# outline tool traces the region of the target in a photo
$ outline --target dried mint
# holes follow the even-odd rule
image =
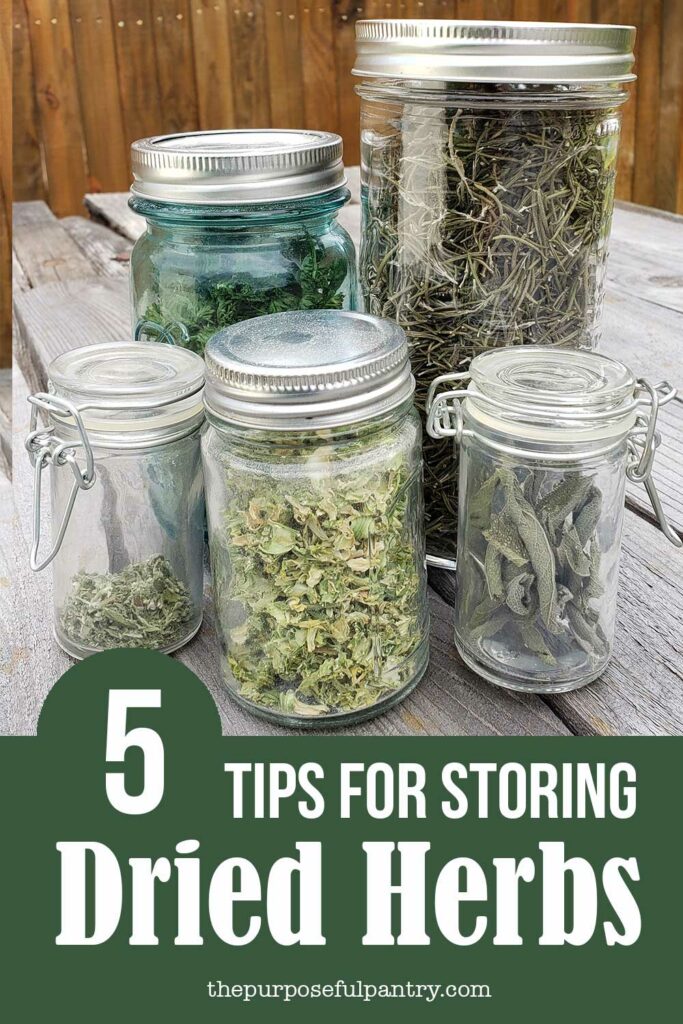
[[[120,571],[113,573],[97,573],[81,572],[75,575],[61,612],[61,627],[65,635],[74,642],[96,650],[120,647],[162,649],[182,640],[195,614],[187,586],[175,576],[167,559],[159,554],[145,561],[130,564]]]
[[[193,280],[185,275],[164,273],[163,286],[158,281],[154,291],[158,299],[147,307],[142,320],[166,329],[175,342],[202,355],[210,338],[219,330],[241,321],[263,315],[294,310],[319,309],[342,309],[344,298],[342,287],[349,271],[344,256],[329,253],[321,243],[306,232],[283,247],[283,255],[291,267],[287,284],[268,287],[247,277],[243,280],[217,279],[215,275]]]

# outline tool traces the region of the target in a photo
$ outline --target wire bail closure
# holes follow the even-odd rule
[[[659,408],[676,397],[676,390],[667,380],[654,385],[639,377],[634,395],[634,406],[648,410],[637,414],[635,422],[627,436],[628,461],[626,467],[626,475],[631,482],[644,485],[650,499],[659,527],[668,540],[676,547],[683,547],[683,540],[668,522],[652,477],[652,472],[656,451],[661,442],[661,436],[656,429]],[[437,393],[440,385],[468,380],[471,375],[466,371],[439,375],[430,385],[427,401],[427,433],[434,438],[454,438],[456,443],[460,442],[463,432],[462,400],[473,395],[465,389],[455,389]],[[500,405],[493,400],[486,399],[487,404]]]
[[[93,451],[79,409],[68,400],[46,393],[38,393],[28,398],[31,408],[30,431],[24,443],[34,470],[33,536],[30,557],[30,566],[33,571],[40,571],[50,564],[60,549],[70,518],[78,492],[92,488],[96,478]],[[48,555],[40,561],[38,555],[41,539],[42,473],[46,464],[55,467],[69,465],[74,476],[72,488],[56,538]],[[80,440],[61,442],[55,435],[55,426],[38,427],[38,411],[61,416],[67,416],[73,419],[78,429]],[[81,469],[76,458],[76,448],[82,448],[85,456],[85,469]]]

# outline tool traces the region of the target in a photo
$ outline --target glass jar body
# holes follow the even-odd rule
[[[184,437],[142,449],[110,448],[94,443],[95,481],[90,489],[78,492],[62,543],[54,560],[55,635],[59,643],[72,657],[81,658],[101,650],[116,647],[143,647],[169,652],[181,647],[197,632],[202,620],[203,590],[204,503],[199,428]],[[51,466],[52,528],[54,540],[67,509],[73,478],[67,466]]]
[[[379,420],[348,428],[289,433],[233,427],[212,417],[202,443],[211,559],[225,682],[233,696],[248,709],[283,724],[299,727],[347,724],[377,714],[405,696],[423,676],[428,658],[428,618],[422,496],[421,433],[419,417],[411,404]]]
[[[348,190],[342,189],[328,196],[277,204],[233,207],[183,206],[134,197],[129,201],[133,209],[147,218],[147,229],[135,244],[131,257],[131,273],[134,328],[137,336],[170,341],[202,354],[209,338],[221,328],[260,315],[293,309],[355,309],[357,300],[355,252],[351,238],[335,217],[348,198]]]
[[[612,214],[620,117],[617,109],[625,94],[611,85],[574,86],[431,83],[377,79],[361,86],[362,234],[359,283],[367,312],[397,320],[408,334],[418,407],[423,412],[429,385],[437,374],[467,369],[472,357],[487,348],[515,344],[540,344],[591,347],[598,341],[607,247]],[[448,444],[425,437],[425,490],[428,555],[452,560],[455,554],[457,515],[457,473]]]
[[[627,457],[626,439],[613,441],[606,453],[604,441],[574,454],[563,445],[540,452],[523,445],[516,447],[503,437],[473,431],[465,413],[460,455],[458,554],[456,576],[455,641],[463,660],[486,680],[511,689],[543,693],[565,692],[588,684],[604,671],[611,654],[614,635]]]

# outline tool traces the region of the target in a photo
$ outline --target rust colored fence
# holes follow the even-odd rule
[[[129,184],[129,142],[139,137],[160,132],[246,126],[313,127],[339,131],[344,136],[346,163],[358,163],[358,106],[350,73],[354,52],[354,22],[363,17],[402,16],[563,20],[632,23],[638,25],[637,70],[639,78],[625,111],[618,181],[619,197],[683,213],[683,0],[391,0],[55,0],[14,0],[14,134],[15,198],[45,198],[59,216],[80,212],[84,192],[125,190]]]

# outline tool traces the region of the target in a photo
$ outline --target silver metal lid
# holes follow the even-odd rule
[[[398,19],[360,20],[356,25],[356,61],[353,74],[370,78],[375,77],[490,83],[546,83],[628,82],[636,77],[630,72],[634,61],[635,28],[624,25],[575,24],[555,23]]]
[[[248,320],[219,332],[209,343],[205,352],[206,374],[205,404],[211,414],[233,424],[281,430],[294,430],[339,426],[361,422],[390,411],[410,398],[416,385],[411,374],[406,336],[397,324],[361,313],[325,310],[281,313]]]
[[[151,137],[133,142],[131,149],[134,181],[132,191],[135,195],[161,202],[213,205],[263,203],[321,195],[343,186],[346,181],[342,159],[343,144],[340,136],[329,132],[301,130],[254,129],[242,130],[197,132]]]

